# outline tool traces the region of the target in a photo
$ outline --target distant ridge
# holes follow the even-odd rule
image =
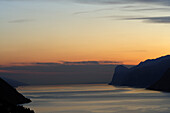
[[[11,79],[4,77],[0,77],[4,80],[10,85],[14,87],[25,86],[29,85],[25,83],[24,83]]]
[[[166,55],[155,59],[151,59],[145,60],[145,61],[138,64],[138,65],[128,69],[124,66],[118,66],[115,68],[115,72],[113,76],[112,80],[110,84],[113,85],[118,86],[122,86],[139,87],[144,88],[148,87],[153,84],[160,79],[163,75],[170,67],[170,55]]]

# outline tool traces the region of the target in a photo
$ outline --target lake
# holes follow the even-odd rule
[[[37,113],[169,113],[170,111],[170,93],[164,93],[157,91],[153,91],[142,89],[135,88],[115,87],[110,85],[104,84],[85,84],[77,85],[67,85],[45,86],[32,86],[18,87],[17,90],[23,94],[25,96],[31,99],[32,101],[31,103],[23,105],[32,109]]]

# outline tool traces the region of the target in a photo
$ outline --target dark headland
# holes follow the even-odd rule
[[[153,90],[163,91],[170,92],[170,55],[166,55],[155,59],[149,59],[143,62],[142,62],[135,66],[130,68],[128,68],[122,65],[118,66],[115,68],[115,72],[114,74],[111,82],[110,85],[121,86],[125,86],[141,88],[145,88]]]
[[[26,108],[18,104],[22,104],[31,102],[31,100],[26,98],[21,94],[14,88],[11,86],[6,82],[2,79],[0,77],[0,113],[34,113],[34,111],[29,109],[30,108]]]

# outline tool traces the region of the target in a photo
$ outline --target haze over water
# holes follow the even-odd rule
[[[109,85],[103,84],[81,85],[77,84],[79,85],[69,85],[47,86],[33,86],[19,87],[18,90],[27,97],[34,101],[26,106],[34,109],[36,113],[168,113],[170,110],[170,93],[164,93],[156,91],[152,91],[148,90],[131,88],[116,87]]]

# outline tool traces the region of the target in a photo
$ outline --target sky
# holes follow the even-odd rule
[[[32,65],[38,63],[55,63],[74,62],[74,66],[76,61],[80,63],[75,65],[82,65],[80,62],[99,62],[97,65],[103,64],[108,65],[112,64],[113,66],[118,64],[135,65],[149,58],[154,58],[169,54],[170,48],[170,15],[169,0],[95,0],[0,0],[0,63],[1,67],[8,66],[8,67],[12,66],[20,65],[20,67],[28,65]],[[1,69],[1,72],[9,71],[7,68],[7,70]]]

